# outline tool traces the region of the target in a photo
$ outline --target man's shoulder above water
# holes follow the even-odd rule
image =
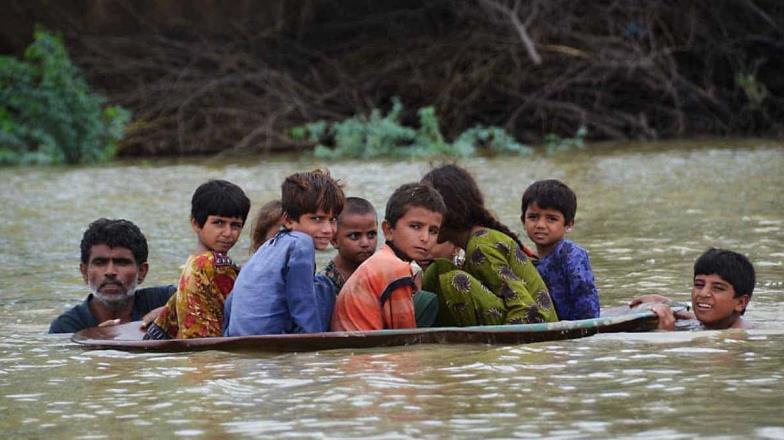
[[[99,324],[90,310],[90,302],[94,299],[93,294],[89,294],[87,298],[79,304],[66,311],[52,321],[48,333],[72,333],[77,332],[83,329],[93,327]],[[176,291],[176,287],[172,285],[165,285],[139,289],[135,291],[132,315],[133,320],[141,319],[145,314],[154,309],[165,305],[170,296]]]

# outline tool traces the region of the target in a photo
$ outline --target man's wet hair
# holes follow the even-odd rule
[[[339,216],[343,209],[345,202],[345,197],[340,183],[333,179],[327,170],[316,169],[310,172],[295,173],[287,177],[281,185],[281,202],[283,212],[293,221],[298,221],[301,215],[309,213],[315,213],[322,209],[325,213],[331,212],[332,216]]]
[[[191,202],[191,217],[195,220],[199,227],[203,227],[207,219],[210,215],[217,216],[242,218],[243,224],[246,219],[250,208],[250,200],[239,186],[225,180],[209,180],[198,187],[193,194]]]
[[[378,215],[374,207],[370,202],[363,198],[357,197],[347,197],[344,208],[340,216],[352,215],[365,215],[369,214]]]
[[[441,194],[431,185],[426,183],[407,183],[397,188],[390,197],[386,205],[385,215],[385,219],[394,229],[398,220],[404,216],[412,207],[420,207],[441,214],[443,218],[446,215],[447,209]]]
[[[549,179],[533,182],[524,192],[522,198],[521,213],[525,216],[526,209],[530,204],[535,203],[542,209],[555,209],[563,214],[566,225],[572,223],[576,214],[577,204],[575,193],[565,184],[555,179]]]
[[[747,294],[750,300],[755,286],[755,271],[753,265],[744,255],[725,249],[710,248],[695,261],[694,268],[694,278],[698,275],[717,275],[734,287],[734,298]]]
[[[127,220],[121,219],[115,219],[99,218],[91,223],[83,235],[80,246],[81,252],[81,262],[88,265],[90,258],[90,253],[93,246],[102,244],[112,248],[127,248],[132,252],[137,266],[147,261],[148,255],[148,247],[146,238],[138,227],[133,223]]]

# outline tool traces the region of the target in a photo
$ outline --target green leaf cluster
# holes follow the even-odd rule
[[[420,108],[417,113],[419,121],[418,129],[401,125],[401,118],[404,108],[399,98],[393,98],[391,110],[385,115],[378,109],[373,109],[369,115],[356,115],[343,121],[331,122],[319,121],[295,127],[291,130],[291,137],[296,141],[315,143],[314,156],[324,159],[398,157],[411,158],[436,156],[471,157],[481,152],[487,154],[512,154],[523,155],[532,153],[532,148],[520,144],[500,127],[476,126],[464,132],[453,142],[447,142],[441,133],[435,109],[431,106]]]
[[[131,116],[129,111],[119,106],[104,106],[106,99],[92,92],[78,69],[71,61],[60,37],[39,28],[34,35],[34,42],[26,49],[23,62],[11,56],[0,56],[0,165],[21,164],[91,163],[105,160],[114,155],[116,144],[123,136],[125,127]]]

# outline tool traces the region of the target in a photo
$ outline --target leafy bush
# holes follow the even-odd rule
[[[433,107],[425,107],[418,110],[419,126],[417,129],[400,125],[403,106],[398,98],[392,98],[392,109],[384,116],[379,109],[373,109],[369,116],[357,115],[342,121],[334,122],[319,121],[296,127],[291,130],[291,135],[294,140],[316,143],[313,155],[324,159],[394,157],[417,157],[440,156],[467,157],[475,155],[479,151],[489,154],[531,154],[531,148],[521,145],[501,128],[477,126],[464,132],[452,143],[446,142],[440,130],[437,116]],[[332,144],[332,149],[324,144]]]
[[[130,118],[130,112],[120,106],[108,106],[102,109],[105,98],[90,92],[89,87],[79,71],[70,60],[61,38],[43,30],[36,30],[34,42],[26,49],[23,62],[11,56],[0,56],[0,164],[88,163],[102,161],[114,155],[116,142],[122,138],[126,124]]]

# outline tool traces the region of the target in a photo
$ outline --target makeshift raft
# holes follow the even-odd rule
[[[109,349],[129,351],[159,351],[164,352],[210,350],[271,352],[301,352],[337,349],[358,349],[426,344],[475,344],[508,345],[581,338],[599,333],[648,331],[657,328],[658,316],[650,310],[631,310],[625,306],[602,311],[602,318],[534,324],[461,327],[449,327],[353,332],[335,332],[253,336],[160,340],[142,340],[141,321],[114,326],[89,328],[74,334],[70,340],[89,349]]]

